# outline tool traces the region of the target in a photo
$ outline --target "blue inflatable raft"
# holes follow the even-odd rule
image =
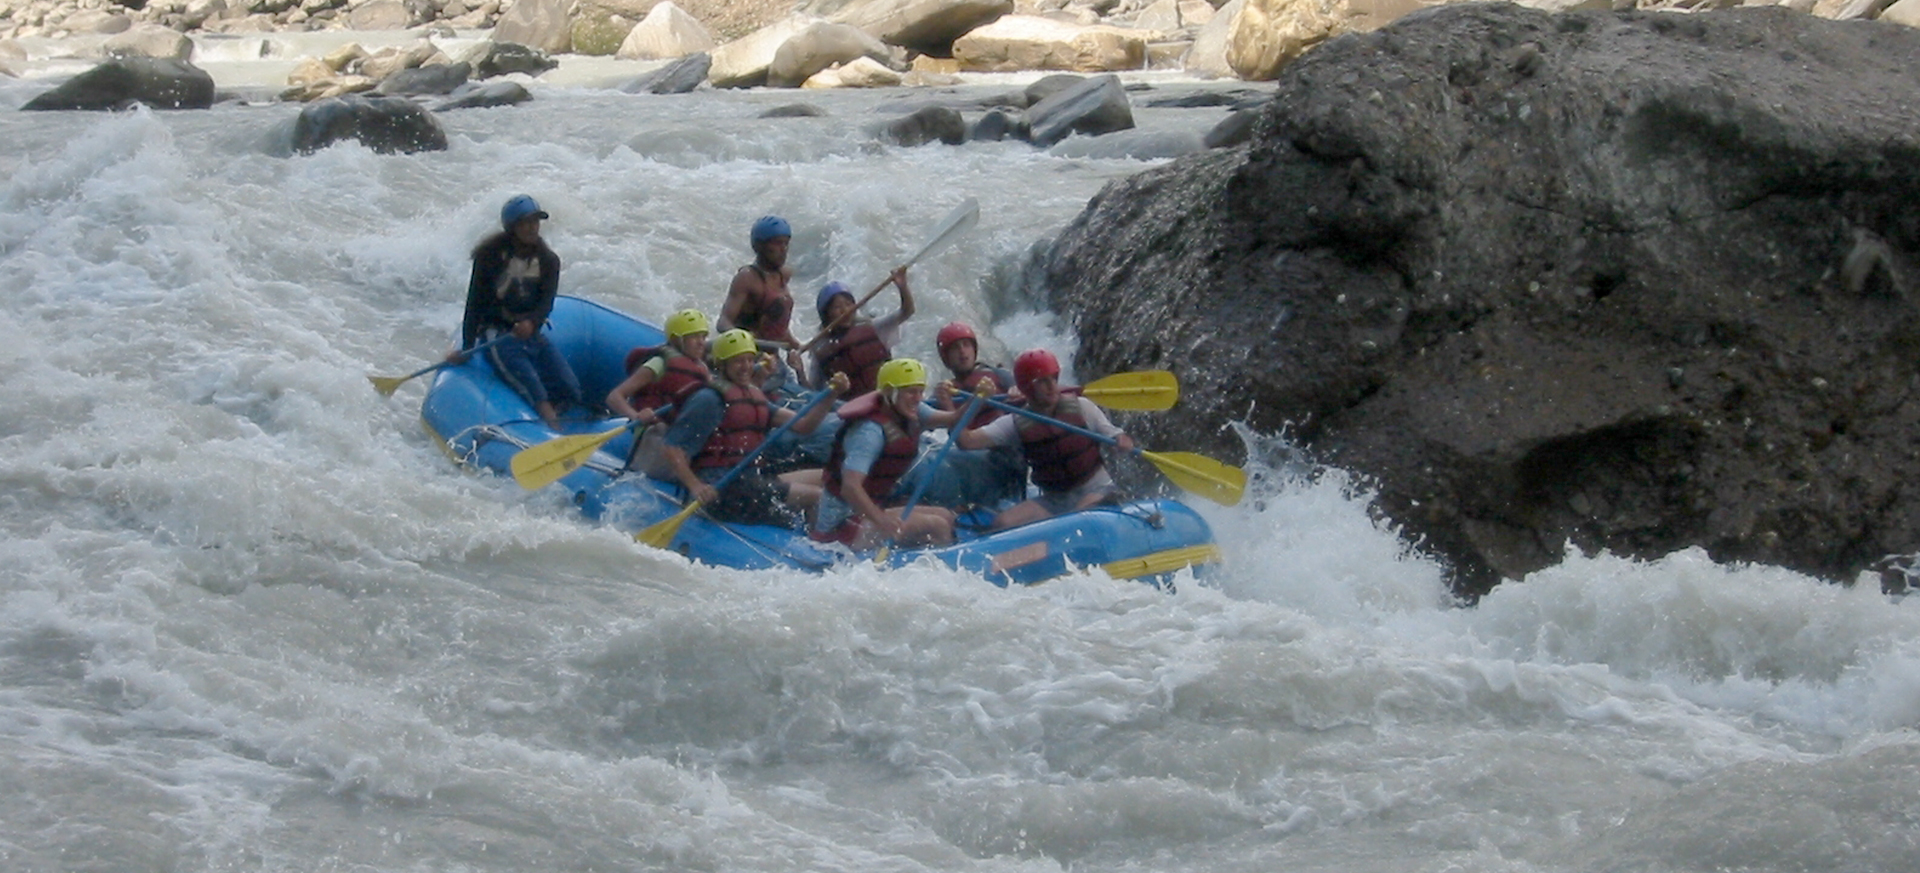
[[[1099,567],[1114,577],[1159,581],[1182,567],[1202,568],[1220,559],[1210,528],[1191,508],[1171,499],[1146,499],[1085,510],[1002,531],[985,531],[990,512],[979,510],[963,513],[954,544],[937,548],[895,549],[886,561],[891,567],[929,559],[980,575],[998,585],[1036,583],[1084,568]],[[457,463],[509,476],[511,458],[523,448],[563,435],[597,433],[626,424],[623,418],[566,419],[560,433],[546,427],[524,399],[502,382],[481,355],[438,372],[422,406],[425,430]],[[587,398],[602,398],[625,377],[624,360],[631,348],[660,345],[665,339],[660,327],[580,298],[560,297],[549,320],[549,336],[572,366]],[[819,571],[847,561],[873,560],[873,556],[814,542],[798,531],[778,526],[722,524],[696,513],[682,525],[669,547],[701,563],[745,569],[794,568]],[[678,512],[688,499],[680,485],[622,471],[633,437],[623,434],[552,487],[566,487],[585,516],[637,532]]]

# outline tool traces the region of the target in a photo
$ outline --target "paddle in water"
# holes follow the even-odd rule
[[[517,484],[529,490],[540,488],[559,480],[585,464],[600,448],[620,435],[642,424],[637,421],[633,421],[599,433],[559,436],[519,451],[510,460],[510,469]],[[672,403],[655,410],[656,417],[672,410]]]
[[[369,375],[368,379],[383,397],[391,397],[401,385],[417,377],[454,365],[453,361],[444,360],[403,376],[397,377]],[[464,350],[463,354],[469,356],[505,339],[506,334]]]

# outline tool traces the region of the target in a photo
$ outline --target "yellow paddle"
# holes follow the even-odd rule
[[[1135,453],[1151,462],[1170,480],[1182,488],[1220,504],[1230,506],[1238,504],[1245,492],[1245,471],[1199,454],[1183,452],[1154,452],[1136,448]],[[1109,445],[1117,445],[1117,439],[1040,414],[1022,407],[989,398],[984,401],[996,408],[1068,430]]]
[[[1133,411],[1163,411],[1171,408],[1179,399],[1179,388],[1177,380],[1171,372],[1160,370],[1116,373],[1079,387],[1079,393],[1106,408]]]
[[[529,447],[518,452],[510,459],[510,468],[516,483],[529,490],[541,488],[564,477],[588,461],[598,449],[623,433],[635,427],[640,422],[630,422],[621,426],[597,433],[561,436]],[[655,410],[656,416],[668,414],[674,405],[667,404]]]
[[[766,436],[759,445],[711,485],[716,492],[722,491],[728,483],[751,465],[763,451],[811,411],[834,396],[835,390],[828,388],[820,391],[794,416]],[[642,530],[633,536],[636,541],[658,548],[667,548],[680,528],[701,506],[700,500],[691,500],[675,515]]]
[[[384,397],[391,397],[402,384],[415,378],[454,365],[444,360],[400,377],[368,375],[368,379],[379,393]],[[506,338],[506,334],[491,340],[477,344],[464,352],[469,356]]]

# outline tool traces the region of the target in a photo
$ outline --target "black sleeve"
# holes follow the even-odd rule
[[[499,269],[498,259],[492,256],[495,250],[490,247],[482,247],[474,252],[462,329],[461,350],[471,348],[482,330],[491,325],[496,320],[492,311],[495,286]]]

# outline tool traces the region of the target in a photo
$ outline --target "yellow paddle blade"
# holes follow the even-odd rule
[[[1082,386],[1079,393],[1106,408],[1137,411],[1162,411],[1172,408],[1179,398],[1179,383],[1172,373],[1162,370],[1115,373]]]
[[[557,481],[586,463],[599,448],[629,428],[621,426],[596,434],[562,436],[529,447],[516,453],[510,460],[510,468],[515,481],[525,489],[537,489]]]
[[[399,387],[411,378],[411,376],[403,377],[375,376],[371,375],[367,377],[376,390],[384,397],[391,397]]]
[[[1184,452],[1155,452],[1142,450],[1140,454],[1155,465],[1170,480],[1181,488],[1223,505],[1230,506],[1237,505],[1243,496],[1246,478],[1244,471],[1200,454]]]
[[[674,516],[650,526],[635,534],[634,539],[639,542],[657,548],[667,549],[680,528],[690,516],[702,506],[698,500],[690,502]]]

